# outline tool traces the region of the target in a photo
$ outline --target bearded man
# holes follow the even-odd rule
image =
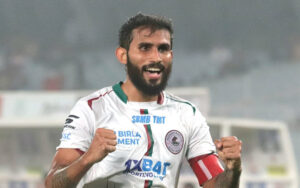
[[[119,32],[119,46],[116,50],[115,54],[119,62],[126,66],[126,81],[99,90],[79,100],[71,111],[62,134],[61,142],[54,157],[51,168],[45,182],[46,187],[95,187],[128,188],[139,187],[143,188],[158,187],[164,187],[173,188],[177,187],[180,168],[183,160],[187,159],[196,175],[200,185],[206,188],[211,187],[234,188],[239,187],[239,179],[241,172],[241,141],[234,137],[224,137],[213,143],[206,120],[195,106],[189,102],[164,91],[172,69],[173,51],[173,30],[171,22],[168,18],[146,15],[139,13],[123,24]],[[225,163],[225,169],[219,164],[219,158]]]

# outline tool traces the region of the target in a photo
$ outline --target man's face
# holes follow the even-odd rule
[[[148,96],[153,96],[158,94],[166,87],[169,76],[171,71],[172,65],[172,58],[173,58],[170,39],[170,34],[166,29],[157,30],[153,32],[148,28],[138,28],[133,30],[133,39],[130,45],[129,49],[127,53],[127,73],[130,79],[136,88]]]

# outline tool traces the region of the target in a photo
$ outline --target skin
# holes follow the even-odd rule
[[[95,135],[89,148],[88,151],[81,156],[79,152],[74,149],[59,149],[56,153],[53,160],[50,170],[46,178],[45,182],[45,186],[50,188],[51,187],[60,188],[69,187],[67,188],[75,187],[84,175],[91,167],[95,163],[100,161],[106,157],[108,153],[112,152],[116,150],[116,136],[112,130],[100,128],[96,130]]]
[[[158,30],[151,34],[151,30],[147,28],[138,28],[133,30],[133,39],[130,45],[128,53],[131,61],[137,66],[141,69],[142,66],[147,65],[154,63],[160,62],[164,67],[172,65],[173,53],[171,49],[170,37],[170,33],[166,30]],[[136,88],[127,75],[125,82],[121,86],[123,90],[128,97],[128,101],[145,102],[152,101],[156,101],[158,97],[157,95],[153,96],[148,96],[144,94]],[[119,46],[116,51],[116,56],[120,62],[125,65],[127,64],[127,50]],[[148,74],[144,73],[144,77],[148,84],[150,84],[150,78]],[[161,78],[156,79],[156,84],[159,84],[161,82]]]
[[[88,170],[96,163],[102,160],[111,152],[116,151],[116,136],[112,130],[111,130],[101,128],[97,129],[91,144],[87,152],[82,155],[74,149],[59,149],[54,156],[50,170],[45,181],[45,185],[47,188],[54,187],[60,188],[69,187],[75,187]],[[173,54],[170,42],[170,34],[167,30],[161,29],[154,32],[147,28],[138,28],[133,30],[133,38],[128,51],[121,47],[117,48],[115,53],[118,60],[125,65],[129,56],[132,63],[133,63],[141,69],[145,65],[159,62],[166,67],[172,65]],[[234,137],[225,137],[215,141],[216,147],[221,160],[223,160],[226,167],[224,172],[204,183],[203,187],[206,188],[220,187],[225,188],[234,188],[239,186],[239,179],[241,171],[241,141]],[[121,86],[127,96],[129,101],[143,102],[156,101],[159,96],[147,96],[136,88],[127,75],[125,82]],[[150,79],[152,84],[159,84],[161,81],[161,76],[157,75],[152,75],[144,71],[143,76],[148,84],[150,84]]]
[[[218,140],[215,140],[215,143],[219,157],[224,163],[225,164],[225,168],[224,172],[213,178],[205,182],[203,186],[205,188],[238,188],[239,186],[239,182],[241,171],[241,157],[242,143],[238,138],[234,136],[229,136],[231,137],[224,137]]]

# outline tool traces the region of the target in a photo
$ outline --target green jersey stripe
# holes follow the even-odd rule
[[[174,101],[181,103],[187,104],[192,107],[194,115],[195,115],[196,109],[192,104],[186,101],[182,101],[174,98],[169,97],[165,97],[167,98]]]

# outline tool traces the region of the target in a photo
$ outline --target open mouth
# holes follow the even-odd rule
[[[143,69],[143,73],[144,72],[147,79],[153,80],[157,80],[161,78],[163,70],[164,70],[164,66],[163,66],[160,64],[152,65],[154,64],[147,66],[146,65]]]
[[[150,67],[151,68],[146,68],[145,71],[152,73],[157,73],[157,74],[161,73],[162,69],[158,68]]]
[[[143,71],[147,72],[152,73],[160,74],[164,69],[165,68],[162,64],[158,63],[153,64],[147,65],[143,67]]]

